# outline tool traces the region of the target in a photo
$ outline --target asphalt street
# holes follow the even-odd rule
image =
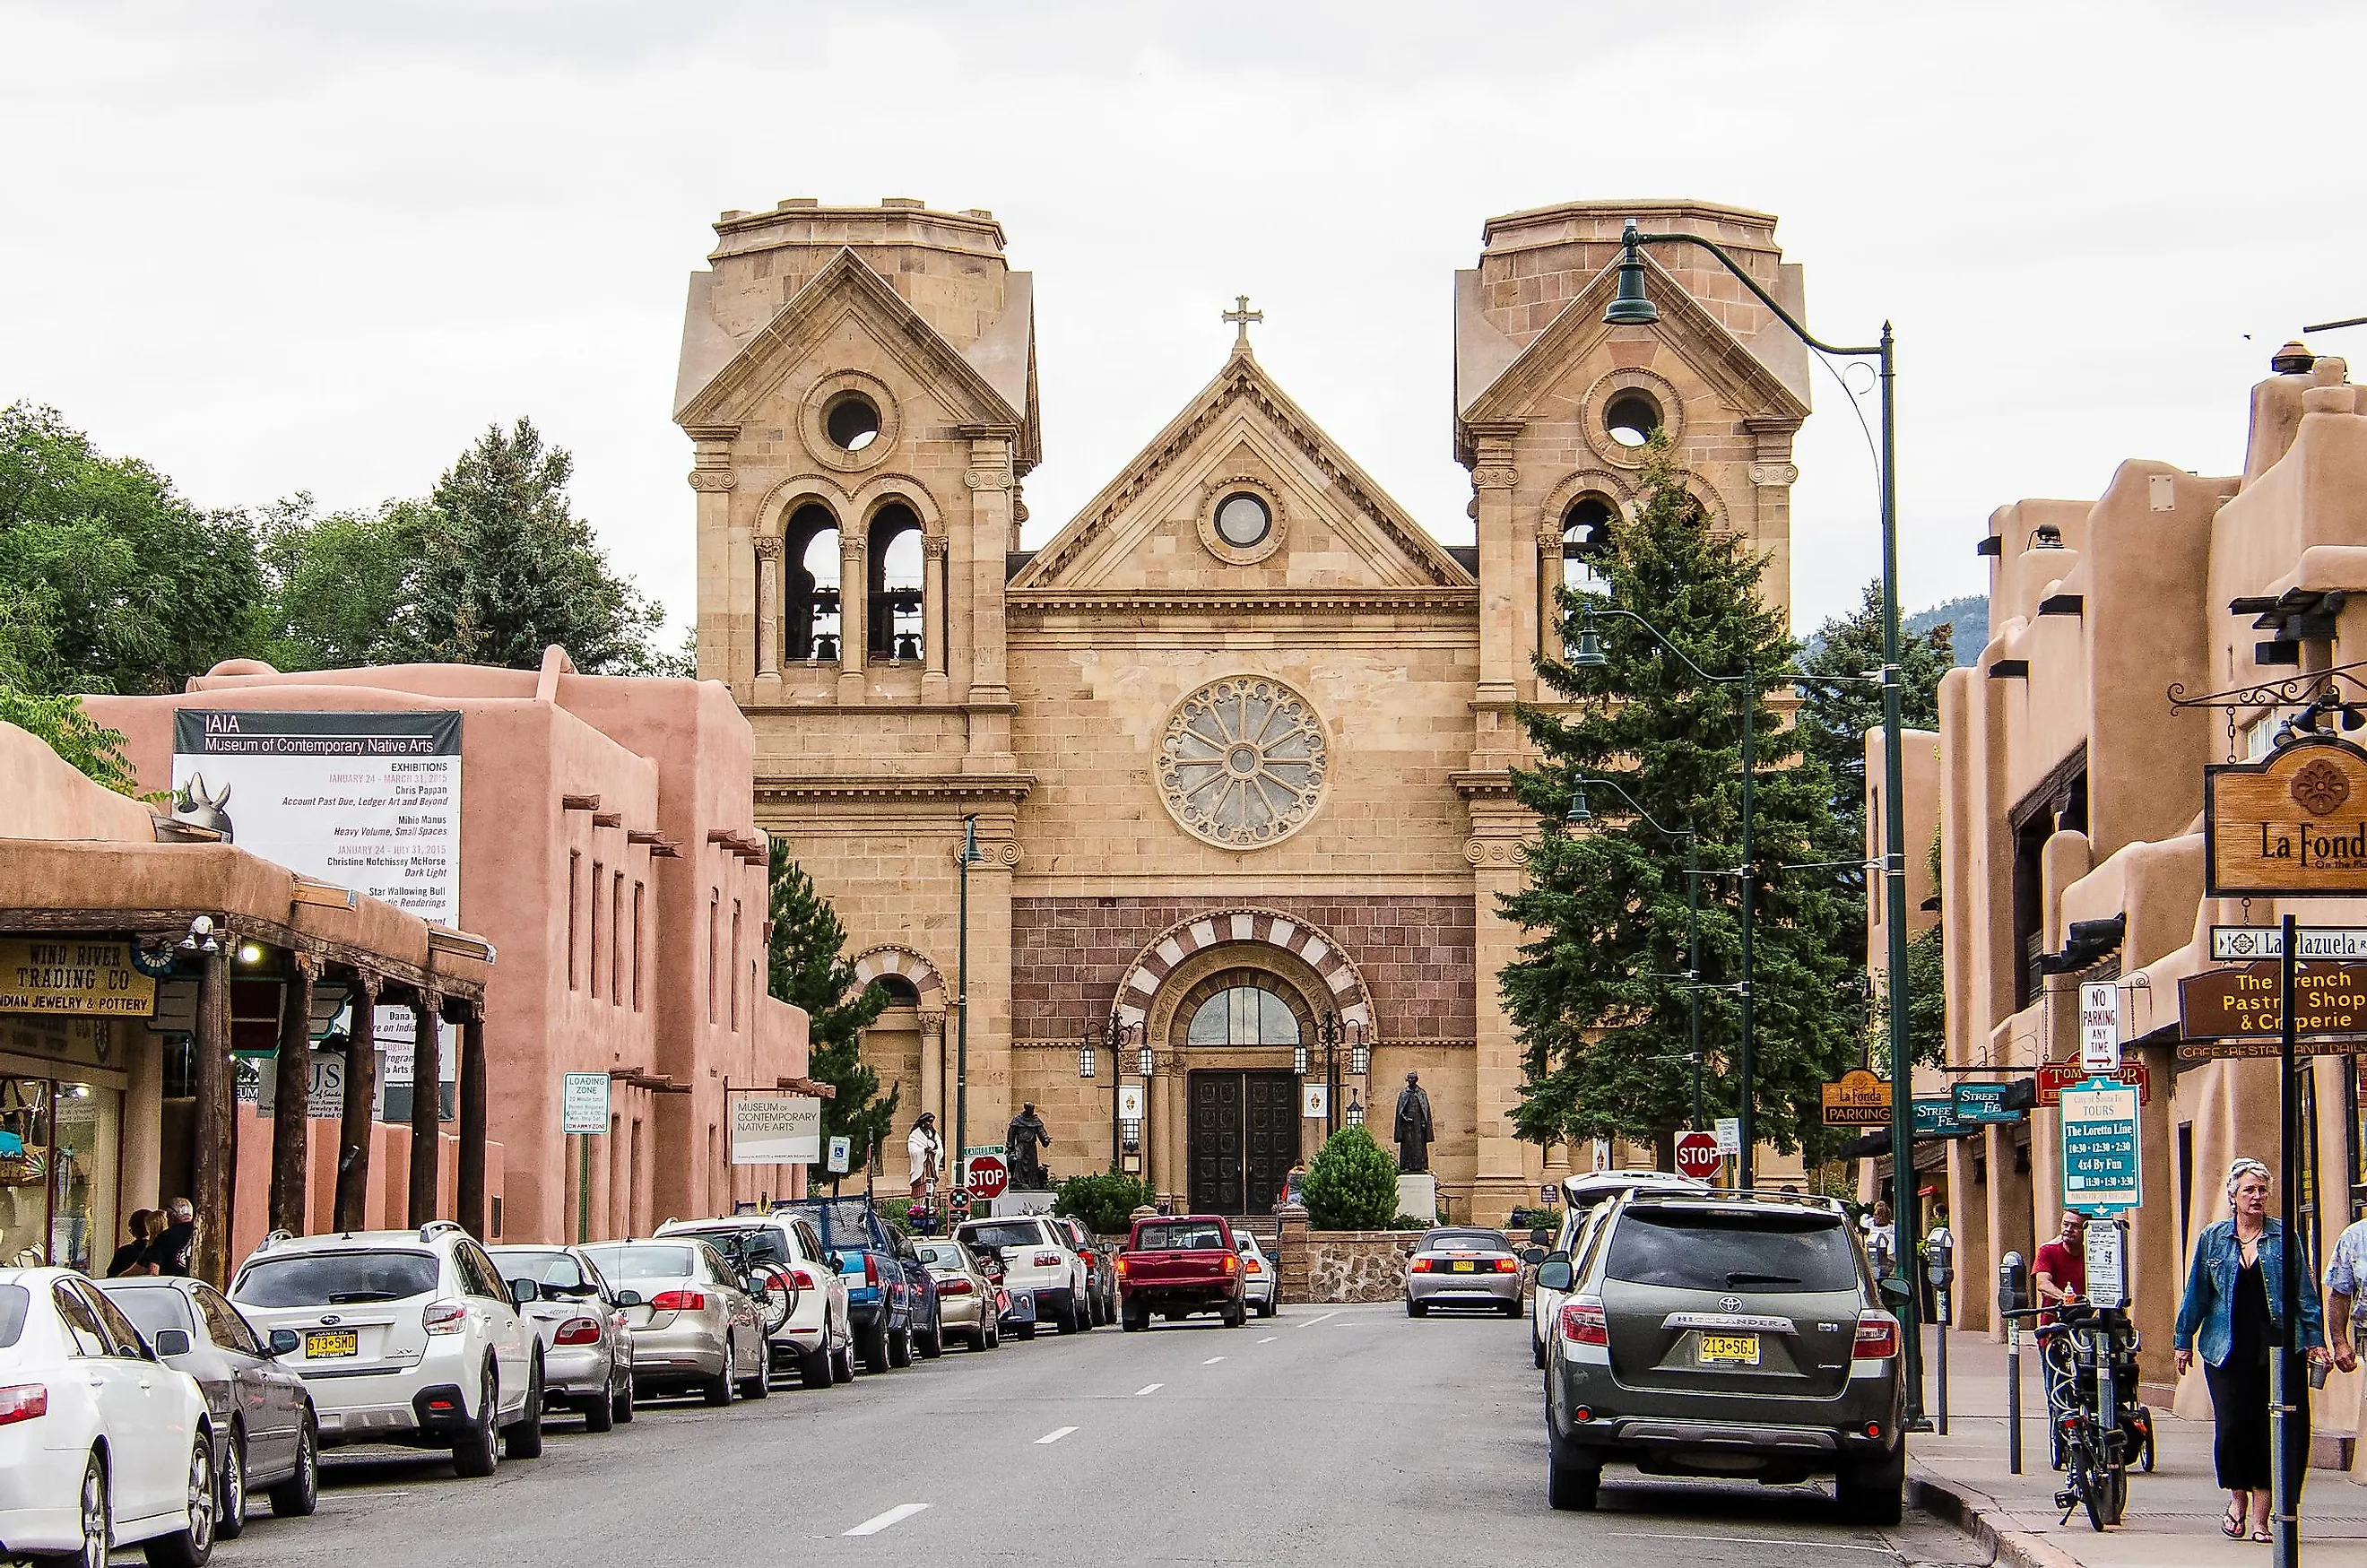
[[[643,1405],[636,1423],[598,1438],[555,1420],[544,1458],[503,1463],[491,1481],[456,1481],[447,1461],[385,1450],[332,1455],[316,1520],[281,1523],[263,1515],[214,1559],[227,1568],[432,1563],[531,1568],[629,1562],[639,1568],[771,1560],[891,1568],[989,1563],[1413,1565],[1617,1562],[1623,1568],[1863,1568],[1983,1562],[1976,1547],[1920,1516],[1890,1533],[1839,1524],[1827,1489],[1648,1480],[1613,1469],[1597,1515],[1556,1515],[1546,1507],[1538,1375],[1529,1364],[1525,1325],[1497,1318],[1407,1318],[1399,1307],[1305,1307],[1231,1330],[1193,1323],[1005,1345],[983,1356],[950,1348],[941,1361],[820,1393],[782,1386],[765,1402],[715,1410],[674,1401]]]

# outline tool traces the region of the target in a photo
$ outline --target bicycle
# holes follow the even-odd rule
[[[2127,1467],[2134,1453],[2143,1471],[2151,1472],[2155,1458],[2151,1415],[2143,1404],[2124,1395],[2137,1383],[2137,1335],[2124,1310],[2073,1303],[2008,1312],[2008,1318],[2056,1318],[2036,1325],[2047,1382],[2051,1443],[2067,1483],[2055,1497],[2065,1523],[2084,1506],[2093,1529],[2101,1531],[2120,1524],[2125,1509]]]

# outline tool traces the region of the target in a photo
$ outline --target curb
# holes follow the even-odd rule
[[[2078,1559],[2042,1537],[2025,1531],[1997,1529],[1990,1521],[1995,1501],[1959,1484],[1920,1474],[1910,1479],[1912,1505],[1946,1522],[1989,1551],[1995,1562],[2016,1568],[2081,1568]]]

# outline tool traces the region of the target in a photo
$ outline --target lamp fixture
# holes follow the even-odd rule
[[[1096,1075],[1096,1053],[1094,1045],[1089,1037],[1081,1046],[1079,1052],[1079,1077],[1082,1079],[1092,1080]]]
[[[1591,617],[1581,617],[1577,648],[1569,661],[1574,669],[1600,669],[1607,666],[1608,660],[1603,650],[1600,636],[1592,625]]]
[[[1308,1074],[1309,1067],[1309,1054],[1306,1044],[1302,1043],[1296,1045],[1293,1052],[1293,1070],[1296,1075],[1303,1077]]]
[[[1580,780],[1573,784],[1570,802],[1564,819],[1568,824],[1581,826],[1591,823],[1593,818],[1587,798],[1584,781]]]
[[[1616,294],[1603,318],[1607,325],[1648,325],[1658,321],[1659,312],[1648,295],[1646,268],[1641,253],[1637,222],[1630,219],[1624,227]]]
[[[1153,1075],[1154,1059],[1151,1046],[1147,1043],[1138,1047],[1138,1076],[1147,1079],[1150,1078]]]
[[[1350,1068],[1352,1076],[1362,1077],[1368,1075],[1370,1065],[1370,1047],[1360,1039],[1351,1047]]]
[[[1352,1097],[1351,1101],[1344,1113],[1346,1123],[1352,1126],[1363,1125],[1365,1118],[1365,1111],[1359,1099]]]
[[[181,951],[215,954],[221,953],[221,947],[214,933],[216,929],[214,921],[210,916],[199,915],[191,921],[187,935],[183,938],[179,944]]]

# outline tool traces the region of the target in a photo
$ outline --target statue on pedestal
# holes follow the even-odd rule
[[[1006,1152],[1012,1190],[1022,1191],[1041,1191],[1048,1190],[1048,1178],[1036,1151],[1038,1147],[1049,1148],[1052,1140],[1033,1102],[1025,1102],[1020,1114],[1013,1119],[1006,1131]]]
[[[1398,1168],[1400,1174],[1425,1173],[1428,1169],[1428,1147],[1434,1137],[1432,1106],[1426,1092],[1419,1085],[1418,1073],[1409,1072],[1406,1076],[1406,1086],[1397,1103],[1394,1134],[1398,1148]]]

